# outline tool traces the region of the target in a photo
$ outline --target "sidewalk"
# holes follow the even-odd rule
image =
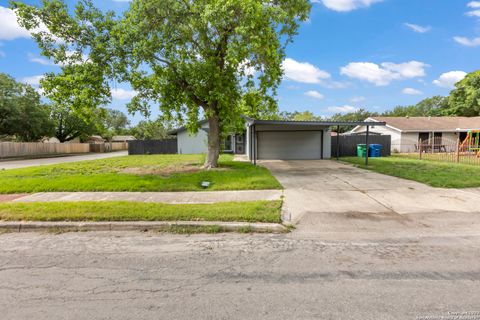
[[[4,159],[0,161],[0,170],[3,169],[7,170],[43,165],[48,165],[66,163],[82,161],[102,159],[116,157],[125,156],[129,155],[127,151],[114,151],[116,152],[104,153],[97,153],[75,154],[63,156],[55,157],[49,157],[33,159],[22,159],[10,160]]]
[[[124,201],[177,204],[204,204],[220,202],[238,202],[268,200],[280,200],[283,194],[283,190],[245,190],[241,191],[217,191],[195,192],[51,192],[17,195],[8,195],[0,196],[0,202],[31,202],[63,202],[86,201]]]

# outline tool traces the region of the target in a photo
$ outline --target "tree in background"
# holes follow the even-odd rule
[[[130,129],[129,133],[139,140],[155,140],[168,138],[168,132],[171,128],[171,126],[160,118],[154,121],[150,120],[145,120],[141,121],[135,126]]]
[[[285,112],[281,112],[278,114],[278,118],[282,120],[293,121],[321,121],[323,117],[319,116],[315,116],[312,112],[308,111],[298,112],[300,111],[289,112],[283,111]]]
[[[127,116],[122,112],[118,110],[112,109],[106,109],[102,114],[102,118],[100,119],[98,124],[99,128],[99,134],[104,138],[109,140],[115,135],[122,135],[129,134],[129,128],[130,122]]]
[[[439,116],[444,116],[446,112],[448,107],[448,97],[438,96],[433,97],[424,99],[415,105],[407,106],[396,106],[393,110],[384,112],[381,116],[400,117],[404,117],[408,116],[413,117]]]
[[[378,116],[378,113],[368,111],[362,108],[359,109],[353,112],[343,114],[339,113],[333,115],[330,119],[330,120],[335,121],[344,121],[348,122],[355,121],[363,121],[368,118],[371,117]],[[340,133],[346,132],[354,128],[356,126],[341,126],[339,132],[340,130]],[[336,128],[334,128],[335,132]]]
[[[206,168],[216,167],[220,150],[220,137],[223,125],[237,121],[243,111],[241,101],[244,94],[254,90],[267,99],[274,96],[282,76],[281,64],[285,54],[285,48],[297,31],[300,21],[307,20],[311,5],[308,0],[231,0],[227,1],[209,0],[184,1],[172,0],[135,0],[121,18],[117,18],[113,12],[103,13],[93,7],[91,0],[79,1],[72,16],[63,0],[42,0],[43,6],[39,8],[16,1],[11,2],[18,15],[20,24],[31,31],[42,21],[51,32],[40,32],[34,35],[44,55],[63,65],[61,73],[47,75],[42,85],[52,101],[65,101],[75,109],[90,109],[109,101],[111,95],[108,80],[113,78],[122,82],[129,82],[138,93],[129,104],[129,111],[140,111],[148,115],[152,102],[157,103],[165,116],[170,118],[174,114],[186,115],[188,129],[193,132],[197,131],[200,118],[207,117],[209,124],[208,151],[205,163]],[[88,52],[88,59],[82,58]],[[55,37],[65,40],[58,42]]]
[[[54,125],[54,135],[61,143],[70,141],[80,137],[81,140],[85,140],[90,136],[98,133],[98,119],[92,119],[91,116],[88,120],[78,114],[69,107],[61,106],[54,104],[49,107],[50,111],[50,118]]]
[[[451,93],[448,102],[448,109],[446,110],[446,114],[450,115],[474,117],[475,116],[480,116],[480,70],[468,74],[466,77],[455,85],[455,89]]]
[[[49,110],[46,105],[41,103],[39,94],[32,86],[17,82],[10,76],[6,74],[0,73],[0,136],[11,136],[20,141],[37,141],[52,134],[53,130],[53,125],[49,118]]]

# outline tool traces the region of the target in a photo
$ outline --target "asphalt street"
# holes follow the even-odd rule
[[[151,232],[143,233],[80,232],[59,234],[42,233],[14,233],[0,235],[0,310],[2,319],[267,319],[480,319],[474,312],[480,310],[480,236],[432,237],[386,239],[340,240],[298,237],[295,233],[278,235],[246,235],[232,234],[210,235],[170,235]]]

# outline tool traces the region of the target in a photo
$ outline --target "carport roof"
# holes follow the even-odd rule
[[[263,120],[255,119],[247,117],[244,117],[249,125],[255,125],[259,124],[266,125],[287,125],[310,126],[385,126],[387,122],[367,121],[304,121],[282,120]]]

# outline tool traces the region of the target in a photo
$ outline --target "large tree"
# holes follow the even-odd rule
[[[464,79],[457,83],[456,82],[455,88],[450,94],[447,113],[448,115],[465,116],[480,116],[480,70],[468,74]]]
[[[0,73],[0,136],[11,136],[20,141],[36,141],[51,134],[53,130],[52,124],[49,118],[49,110],[46,105],[41,103],[40,96],[34,88],[27,84],[20,83],[10,76],[6,74]]]
[[[74,110],[67,106],[52,105],[50,108],[50,117],[54,125],[54,136],[62,143],[78,138],[86,138],[93,134],[98,133],[98,128],[99,120],[90,118],[86,119],[80,115]]]
[[[137,125],[130,128],[129,133],[134,136],[138,139],[143,140],[150,140],[163,139],[168,138],[168,131],[172,129],[168,122],[163,121],[161,118],[154,120],[144,120],[140,121]]]
[[[128,117],[122,112],[118,110],[112,109],[107,109],[103,112],[102,117],[98,122],[99,132],[102,137],[110,140],[114,135],[123,135],[128,133],[128,127],[130,124]]]
[[[59,75],[49,74],[43,84],[51,99],[66,100],[75,108],[89,109],[110,100],[109,78],[128,83],[138,92],[129,105],[130,111],[141,111],[147,114],[152,104],[158,104],[165,117],[185,115],[188,128],[192,131],[198,130],[198,120],[205,116],[209,121],[208,150],[205,164],[206,168],[216,167],[220,149],[220,135],[223,127],[237,121],[243,109],[242,95],[254,91],[264,97],[274,97],[282,75],[281,63],[285,54],[285,47],[296,33],[300,21],[307,20],[311,2],[303,0],[134,0],[122,17],[117,17],[111,12],[105,14],[94,8],[90,0],[78,1],[74,15],[70,14],[66,5],[60,0],[42,0],[42,6],[37,8],[18,1],[13,1],[13,6],[17,11],[21,25],[32,31],[41,21],[50,31],[35,34],[44,55],[64,65]]]

